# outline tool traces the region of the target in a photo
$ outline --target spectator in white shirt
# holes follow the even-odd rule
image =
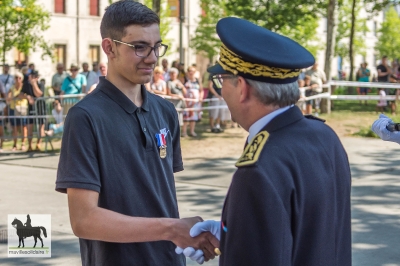
[[[89,70],[89,66],[86,62],[82,64],[83,71],[80,74],[84,75],[86,77],[87,85],[86,83],[86,88],[90,89],[92,85],[98,83],[99,81],[99,76],[95,70],[91,71]],[[88,91],[82,91],[82,93],[86,93]]]

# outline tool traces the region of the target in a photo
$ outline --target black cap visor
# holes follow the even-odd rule
[[[234,74],[228,71],[225,71],[219,63],[217,63],[217,64],[208,68],[207,70],[211,75],[224,74]]]

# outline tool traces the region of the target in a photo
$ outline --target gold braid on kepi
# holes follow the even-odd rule
[[[224,70],[231,72],[235,75],[239,73],[249,74],[255,77],[265,77],[275,79],[284,79],[297,77],[300,73],[302,69],[287,69],[283,68],[271,67],[264,65],[251,63],[245,61],[239,56],[222,44],[220,51],[220,57],[218,62]]]

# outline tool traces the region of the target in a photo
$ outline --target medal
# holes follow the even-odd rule
[[[167,155],[166,146],[161,146],[159,147],[160,151],[160,158],[164,159],[166,156]]]
[[[164,159],[166,157],[167,153],[167,148],[166,144],[165,135],[161,133],[162,134],[156,134],[155,136],[157,140],[157,144],[159,148],[160,152],[159,152],[161,160],[162,159]]]

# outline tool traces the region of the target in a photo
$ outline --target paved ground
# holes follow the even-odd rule
[[[400,266],[400,150],[398,145],[375,139],[349,138],[343,138],[342,141],[349,155],[353,179],[352,197],[353,247],[353,266]],[[76,238],[72,233],[69,223],[66,196],[54,191],[55,176],[58,160],[58,154],[15,154],[0,156],[0,231],[6,229],[7,214],[45,213],[52,215],[52,258],[44,259],[18,258],[6,258],[6,243],[0,238],[0,265],[80,265],[79,252],[79,246]],[[233,165],[235,158],[224,158],[217,160],[194,160],[185,162],[185,171],[176,175],[176,185],[181,217],[202,215],[204,219],[219,219],[224,198],[229,185],[231,176],[235,169]],[[217,265],[217,260],[207,264],[212,266]],[[187,265],[197,265],[189,260]]]

